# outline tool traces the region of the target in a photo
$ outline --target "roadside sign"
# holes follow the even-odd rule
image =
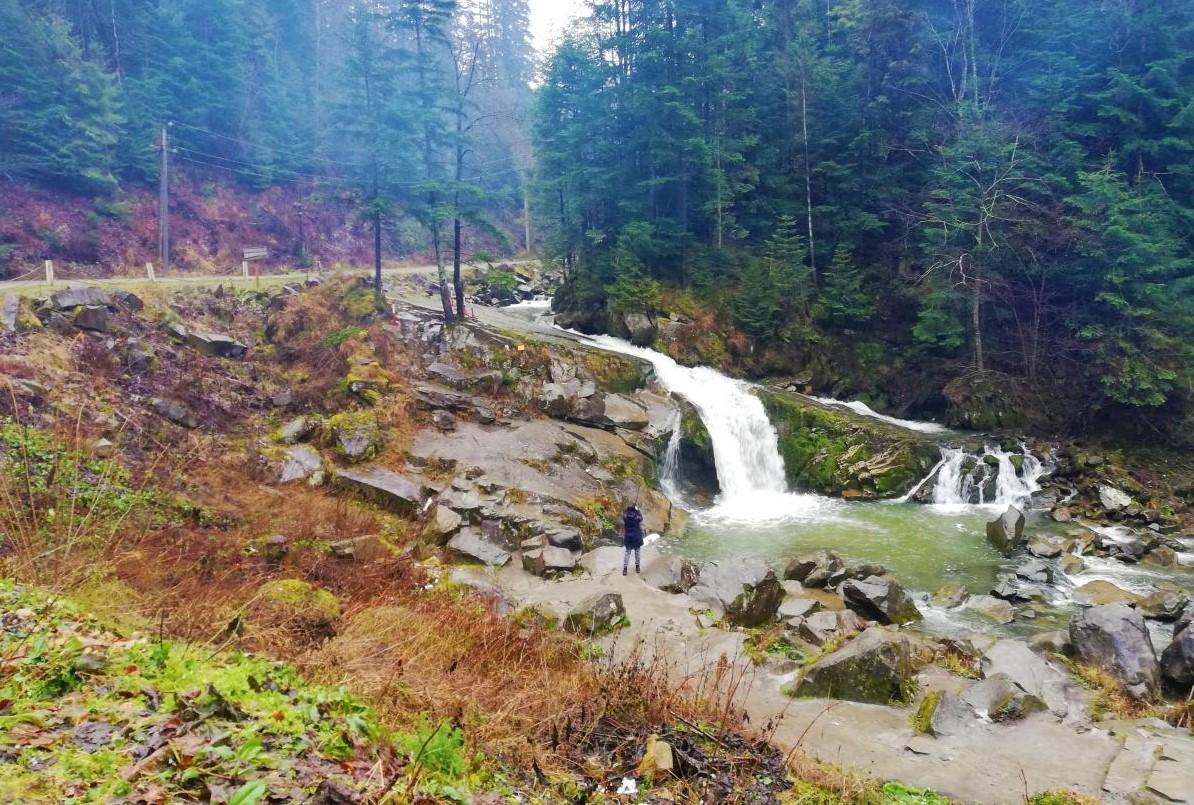
[[[268,256],[268,249],[264,247],[252,247],[243,249],[243,259],[246,261],[253,261],[266,259]]]

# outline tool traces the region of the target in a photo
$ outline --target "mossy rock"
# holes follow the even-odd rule
[[[379,454],[384,444],[384,435],[374,413],[366,412],[344,412],[331,417],[328,421],[325,431],[330,442],[340,456],[351,463],[359,463],[371,460]]]
[[[795,487],[825,494],[865,500],[897,498],[914,488],[928,473],[940,458],[940,449],[933,441],[918,434],[850,412],[835,410],[800,395],[765,389],[761,397],[778,432],[780,450],[785,462],[789,482]]]
[[[24,297],[20,297],[15,325],[18,332],[34,332],[43,329],[44,325],[33,310],[32,301]]]
[[[299,579],[286,579],[267,582],[259,588],[248,613],[250,622],[264,627],[278,627],[314,638],[329,637],[335,633],[335,626],[341,615],[340,604],[331,592]]]
[[[942,391],[947,401],[946,424],[953,427],[979,431],[988,431],[1002,429],[1017,429],[1025,426],[1027,418],[1023,412],[1024,402],[1017,398],[1010,387],[994,378],[965,376],[950,382]]]
[[[704,423],[696,409],[685,401],[680,401],[682,415],[680,424],[681,432],[679,467],[684,481],[713,497],[720,492],[716,461],[711,437]]]
[[[923,698],[912,719],[912,726],[915,732],[922,734],[932,734],[932,719],[941,699],[940,691],[932,690]]]

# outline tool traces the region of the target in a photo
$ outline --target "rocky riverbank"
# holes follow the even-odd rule
[[[1065,582],[1098,562],[1179,572],[1184,540],[1180,511],[1094,454],[1035,448],[1054,468],[1039,499],[1051,508],[1047,527],[1011,512],[992,527],[991,538],[1012,564],[989,592],[943,589],[932,599],[906,588],[884,568],[824,551],[772,566],[747,559],[697,562],[648,550],[642,576],[622,577],[618,516],[624,506],[637,501],[652,534],[683,535],[689,515],[658,491],[662,461],[676,426],[687,486],[712,498],[717,474],[707,431],[688,403],[668,396],[649,363],[495,317],[449,328],[417,303],[379,312],[367,287],[351,282],[332,288],[294,287],[258,294],[212,292],[146,300],[94,290],[72,290],[16,306],[2,366],[12,391],[0,406],[20,426],[66,434],[73,416],[72,448],[96,461],[114,461],[139,484],[168,489],[157,467],[169,465],[181,481],[155,501],[152,534],[114,565],[119,582],[145,596],[186,584],[155,553],[194,560],[197,576],[229,597],[207,609],[208,626],[256,635],[275,604],[299,619],[284,617],[286,641],[329,643],[348,662],[372,623],[409,622],[400,612],[363,618],[401,566],[427,575],[409,588],[473,593],[512,630],[528,624],[588,640],[610,659],[663,662],[671,684],[699,698],[716,692],[762,724],[774,721],[776,742],[884,779],[937,787],[952,797],[985,803],[1023,800],[1022,772],[1030,794],[1056,789],[1194,799],[1175,769],[1191,755],[1188,734],[1165,726],[1160,717],[1189,725],[1180,703],[1192,660],[1189,598],[1179,589],[1145,595]],[[915,491],[941,457],[936,440],[794,394],[764,394],[793,485],[850,501],[890,499]],[[931,621],[959,611],[990,627],[943,638]],[[89,463],[91,484],[113,470]],[[1092,605],[1069,624],[1063,608]],[[10,457],[28,442],[6,441]],[[1000,630],[1009,623],[1038,634]]]

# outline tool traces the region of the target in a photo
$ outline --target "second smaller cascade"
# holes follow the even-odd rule
[[[1040,479],[1049,472],[1042,461],[1026,449],[1017,454],[988,446],[981,455],[976,455],[959,448],[944,448],[942,462],[937,472],[935,483],[927,484],[918,500],[939,505],[981,505],[1026,507],[1031,501],[1032,495],[1041,490]]]

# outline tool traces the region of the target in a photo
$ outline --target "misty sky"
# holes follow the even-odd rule
[[[535,47],[542,52],[560,32],[569,20],[584,8],[584,0],[529,0],[531,15],[531,24]]]

